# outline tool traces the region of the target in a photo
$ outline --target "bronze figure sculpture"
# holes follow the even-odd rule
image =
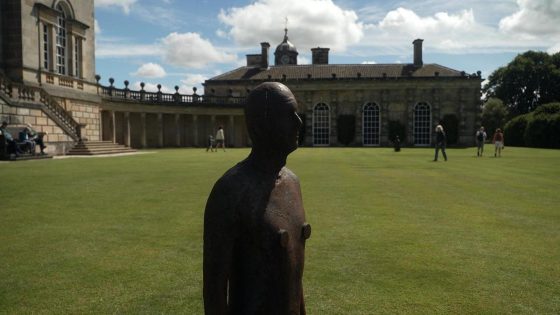
[[[247,126],[252,142],[252,150],[248,157],[227,171],[216,183],[207,201],[204,220],[204,243],[203,282],[204,306],[206,315],[239,314],[277,314],[304,315],[305,311],[302,283],[305,242],[311,232],[311,227],[306,223],[299,181],[295,174],[285,167],[287,156],[297,148],[298,134],[302,122],[297,113],[297,103],[291,91],[284,84],[268,82],[256,87],[249,95],[245,112]]]

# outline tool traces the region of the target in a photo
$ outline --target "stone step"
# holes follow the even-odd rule
[[[45,154],[43,155],[39,154],[35,155],[27,154],[21,154],[17,157],[13,154],[11,154],[8,160],[11,161],[15,161],[32,160],[47,159],[51,159],[54,157],[51,155]]]
[[[89,148],[98,147],[114,147],[115,145],[111,143],[97,143],[95,144],[79,144],[75,145],[76,148],[83,147],[91,147]]]
[[[80,152],[88,153],[107,152],[113,152],[117,153],[128,152],[136,152],[136,150],[127,148],[121,149],[123,148],[105,148],[101,149],[97,149],[93,150],[89,149],[79,149],[73,150],[75,149],[70,150],[67,154],[74,153],[82,153]]]
[[[91,155],[112,154],[129,153],[136,152],[136,150],[126,146],[119,144],[114,143],[110,141],[87,141],[80,143],[76,144],[66,155]]]
[[[76,151],[78,152],[71,151],[66,154],[67,155],[98,155],[113,154],[132,153],[137,152],[134,150],[124,151],[106,150],[104,151],[94,151],[96,152],[88,151]]]

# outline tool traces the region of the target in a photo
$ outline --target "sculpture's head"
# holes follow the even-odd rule
[[[281,153],[288,154],[297,148],[298,135],[302,122],[297,113],[297,103],[293,94],[285,85],[275,82],[267,82],[261,84],[251,91],[248,97],[245,112],[246,121],[249,134],[253,143],[253,148],[275,151]]]

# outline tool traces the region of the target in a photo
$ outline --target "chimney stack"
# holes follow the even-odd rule
[[[417,39],[413,41],[414,49],[414,56],[413,58],[414,66],[420,67],[423,65],[422,54],[422,45],[423,39]]]
[[[271,45],[267,42],[262,42],[261,45],[261,68],[266,69],[268,69],[269,65],[268,53],[270,46]]]
[[[316,47],[318,48],[313,48],[311,49],[312,53],[312,64],[327,64],[330,62],[328,61],[329,55],[329,48],[324,48]]]

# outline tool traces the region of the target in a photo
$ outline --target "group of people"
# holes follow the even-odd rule
[[[434,161],[438,160],[439,151],[441,150],[443,156],[445,161],[447,161],[447,156],[445,150],[447,137],[441,122],[436,126],[435,132],[436,132],[435,154]],[[495,150],[494,157],[501,157],[501,152],[504,148],[504,136],[502,130],[499,128],[497,128],[493,136],[492,142],[493,142],[495,146]],[[482,125],[475,135],[477,146],[477,156],[482,157],[484,149],[484,144],[487,138],[487,135],[483,126]]]
[[[37,132],[33,129],[31,124],[27,124],[23,129],[23,130],[19,132],[17,141],[11,133],[7,129],[8,124],[5,120],[0,127],[0,134],[3,135],[7,143],[7,148],[8,154],[13,154],[17,157],[24,153],[23,148],[35,155],[36,149],[36,145],[39,145],[40,150],[40,154],[45,154],[44,150],[46,146],[43,141],[43,134]]]
[[[501,157],[501,152],[504,147],[504,136],[502,130],[499,128],[497,128],[492,138],[492,142],[495,146],[495,150],[494,157]],[[484,149],[484,145],[487,139],[487,132],[486,134],[485,129],[482,125],[475,135],[477,144],[477,156],[482,157]]]
[[[219,126],[215,137],[213,135],[209,135],[208,138],[208,142],[206,151],[215,152],[217,152],[218,148],[221,147],[225,153],[225,140],[224,131],[222,126]]]

